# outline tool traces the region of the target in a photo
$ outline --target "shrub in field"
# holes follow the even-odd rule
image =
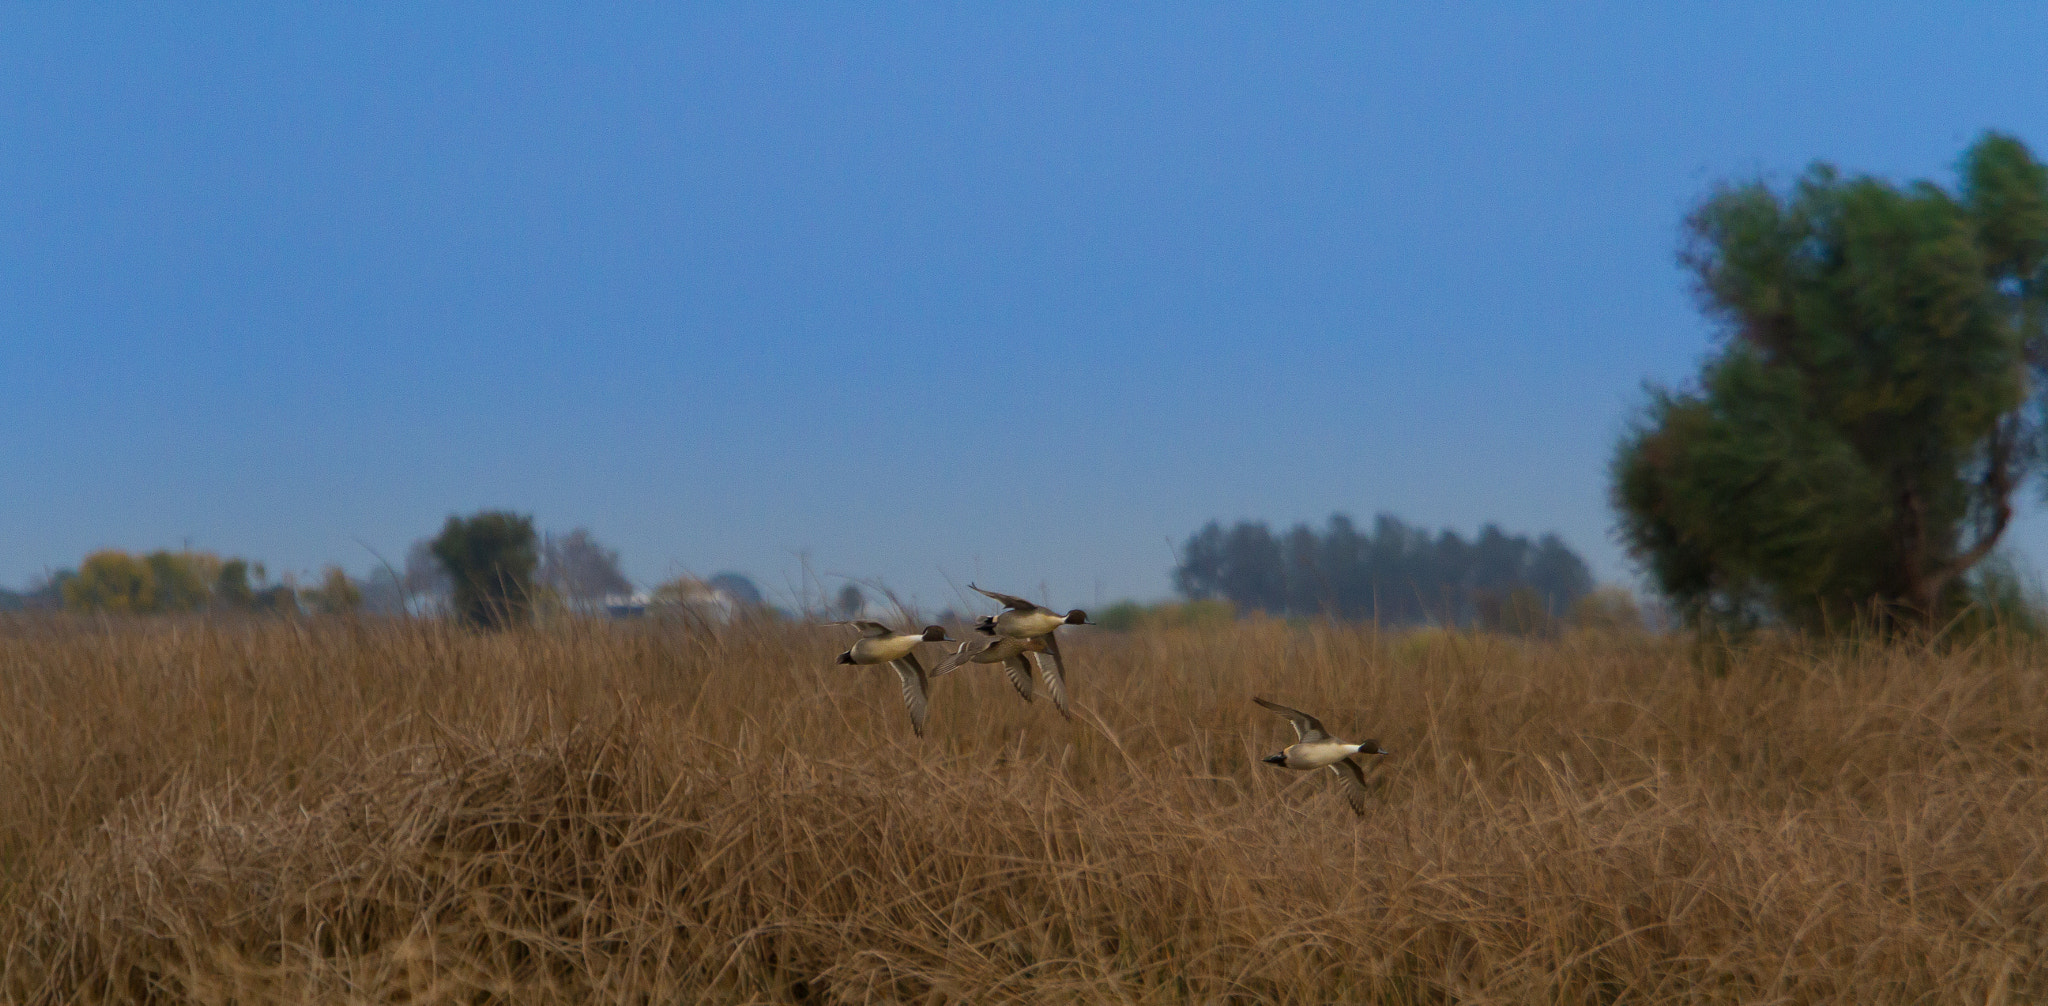
[[[432,541],[431,550],[446,571],[452,590],[452,604],[456,616],[478,628],[501,628],[526,622],[531,616],[534,594],[534,575],[540,559],[532,518],[502,511],[482,511],[468,518],[450,515],[440,534]]]

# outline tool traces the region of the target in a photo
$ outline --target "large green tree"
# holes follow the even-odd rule
[[[1726,328],[1693,389],[1658,389],[1616,453],[1614,498],[1629,549],[1691,620],[1777,618],[1812,627],[1864,616],[1924,623],[1955,611],[1965,600],[1964,574],[1993,550],[2013,516],[2012,496],[2041,457],[2038,401],[2030,390],[2048,309],[2048,172],[2016,138],[1993,133],[1967,149],[1953,193],[1925,180],[1902,186],[1816,164],[1784,192],[1760,182],[1723,186],[1690,216],[1684,261],[1695,273],[1704,310]]]
[[[446,570],[452,585],[452,602],[455,613],[464,620],[482,628],[500,628],[527,620],[531,614],[535,572],[540,558],[532,518],[502,511],[482,511],[466,519],[451,514],[430,549]]]

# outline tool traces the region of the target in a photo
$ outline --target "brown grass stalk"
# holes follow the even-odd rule
[[[1702,673],[1683,642],[1583,634],[1546,642],[1251,621],[1220,629],[1073,635],[1067,645],[1077,720],[1019,701],[993,669],[970,668],[935,683],[930,738],[912,738],[887,670],[831,666],[845,630],[759,625],[716,630],[586,622],[485,637],[435,623],[43,620],[0,622],[0,995],[13,1002],[251,1002],[2010,1003],[2048,999],[2048,801],[2042,785],[2048,652],[2013,642],[1957,650],[1767,641]],[[1256,761],[1292,739],[1285,722],[1248,702],[1255,692],[1316,712],[1339,734],[1378,736],[1394,752],[1373,769],[1374,809],[1357,820],[1328,773],[1283,773]]]

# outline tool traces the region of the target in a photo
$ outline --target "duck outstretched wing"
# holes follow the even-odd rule
[[[1331,764],[1329,769],[1345,781],[1347,799],[1355,813],[1362,817],[1365,813],[1366,801],[1369,791],[1360,764],[1348,757]]]
[[[969,587],[974,590],[1003,604],[1008,608],[1021,611],[1034,611],[1040,606],[1021,597],[985,590],[970,582]]]
[[[855,627],[863,636],[872,638],[893,635],[894,631],[882,623],[871,620],[849,620],[825,623],[831,625],[845,625]]]
[[[1037,653],[1036,659],[1047,690],[1056,708],[1062,716],[1071,719],[1064,675],[1064,667],[1053,634],[1049,633],[1041,637],[1046,644],[1043,650]]]
[[[1028,702],[1033,699],[1033,687],[1031,666],[1020,652],[1006,657],[1002,662],[1003,669],[1010,682],[1021,697]]]
[[[914,733],[922,738],[928,713],[927,677],[913,655],[892,662],[891,666],[899,676],[902,696],[910,716]]]
[[[1330,739],[1330,736],[1318,719],[1298,710],[1254,696],[1254,701],[1263,707],[1287,717],[1296,732],[1298,742],[1309,743]]]

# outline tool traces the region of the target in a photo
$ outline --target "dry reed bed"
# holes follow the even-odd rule
[[[1963,649],[1761,646],[1706,675],[1678,642],[1587,636],[1546,643],[1251,622],[1216,631],[1075,635],[1070,652],[1079,722],[1018,702],[996,672],[967,670],[937,683],[930,739],[911,739],[887,672],[829,666],[838,630],[584,625],[484,638],[428,623],[95,623],[58,620],[0,623],[0,992],[13,1002],[331,1002],[2016,1002],[2048,998],[2048,801],[2042,793],[2044,651],[2013,645]],[[1339,732],[1376,732],[1395,752],[1375,771],[1379,809],[1357,821],[1326,774],[1281,773],[1255,762],[1290,737],[1286,724],[1246,701],[1256,691],[1319,713]]]

